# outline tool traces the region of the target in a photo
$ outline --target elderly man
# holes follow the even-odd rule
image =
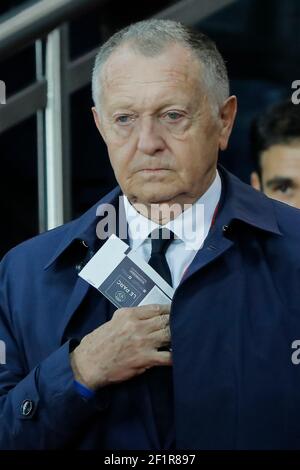
[[[223,61],[212,40],[173,21],[150,20],[135,24],[117,33],[102,46],[96,59],[93,78],[94,120],[107,146],[111,163],[120,186],[104,198],[79,219],[24,243],[11,251],[1,264],[1,338],[6,344],[7,363],[0,368],[1,412],[0,445],[2,449],[36,448],[119,449],[275,449],[300,447],[300,374],[292,358],[294,341],[300,338],[299,297],[299,263],[300,219],[298,211],[270,199],[246,185],[217,165],[218,153],[227,147],[236,112],[236,98],[229,95],[227,74]],[[78,272],[105,242],[96,235],[101,213],[101,207],[111,205],[124,213],[128,224],[128,243],[137,255],[148,262],[175,290],[171,305],[147,305],[117,309],[101,294],[78,276]],[[151,235],[158,229],[168,230],[167,244]],[[194,207],[204,207],[204,217],[194,220]],[[187,233],[202,234],[192,241]],[[123,209],[117,203],[121,194]],[[134,236],[138,224],[140,237]]]

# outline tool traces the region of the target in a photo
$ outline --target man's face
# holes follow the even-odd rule
[[[160,54],[154,57],[145,57],[126,45],[121,47],[111,55],[104,67],[102,78],[101,109],[99,114],[93,109],[96,124],[108,148],[109,157],[117,179],[123,191],[131,201],[145,204],[158,203],[186,203],[193,202],[204,193],[214,178],[219,148],[226,148],[233,122],[236,108],[235,97],[229,98],[217,117],[213,115],[207,96],[200,84],[200,65],[186,48],[175,44],[167,48]]]
[[[272,146],[261,154],[261,180],[256,173],[252,175],[251,180],[254,187],[262,190],[270,197],[281,201],[295,207],[300,208],[300,142],[289,145],[276,145]]]

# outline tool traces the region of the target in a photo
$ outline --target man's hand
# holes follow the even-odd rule
[[[116,310],[111,320],[84,337],[79,345],[71,354],[71,365],[74,373],[75,379],[94,390],[103,386],[127,380],[154,366],[168,366],[172,364],[170,351],[157,351],[162,347],[170,344],[170,335],[169,320],[170,306],[157,304],[130,308],[123,308]]]

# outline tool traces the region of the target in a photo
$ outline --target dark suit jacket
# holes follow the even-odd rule
[[[269,199],[220,168],[223,186],[221,202],[215,224],[175,292],[171,311],[176,445],[178,449],[277,449],[300,448],[300,367],[292,363],[292,342],[300,337],[300,211]],[[159,449],[148,392],[143,375],[118,385],[104,388],[92,399],[86,401],[75,391],[68,353],[74,342],[111,317],[110,303],[78,276],[78,271],[91,252],[97,248],[96,226],[98,219],[95,214],[98,204],[77,220],[29,240],[13,249],[2,261],[0,272],[0,339],[6,342],[6,365],[0,365],[0,449],[38,449],[61,448],[102,449]],[[118,187],[99,203],[115,203],[121,191]]]

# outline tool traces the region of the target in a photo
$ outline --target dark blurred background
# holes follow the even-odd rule
[[[196,26],[215,40],[226,61],[231,81],[231,91],[238,96],[239,110],[229,149],[221,155],[221,163],[247,183],[252,167],[249,146],[249,126],[253,118],[270,104],[292,95],[291,85],[294,80],[300,79],[300,0],[240,0],[199,22]],[[37,142],[36,117],[31,117],[0,134],[0,154],[1,162],[0,185],[0,206],[1,220],[0,257],[13,246],[25,239],[39,233],[38,212]],[[105,147],[94,125],[90,109],[92,105],[90,85],[72,94],[70,98],[72,175],[72,217],[78,216],[99,199],[116,184],[108,159]],[[170,0],[128,1],[107,0],[101,7],[70,22],[69,38],[71,59],[75,58],[99,45],[114,31],[132,22],[149,17],[166,7],[176,3]],[[6,82],[7,98],[35,80],[35,50],[33,44],[15,53],[7,59],[0,61],[0,79]],[[10,15],[23,7],[26,2],[19,0],[2,0],[0,4],[0,15]]]

